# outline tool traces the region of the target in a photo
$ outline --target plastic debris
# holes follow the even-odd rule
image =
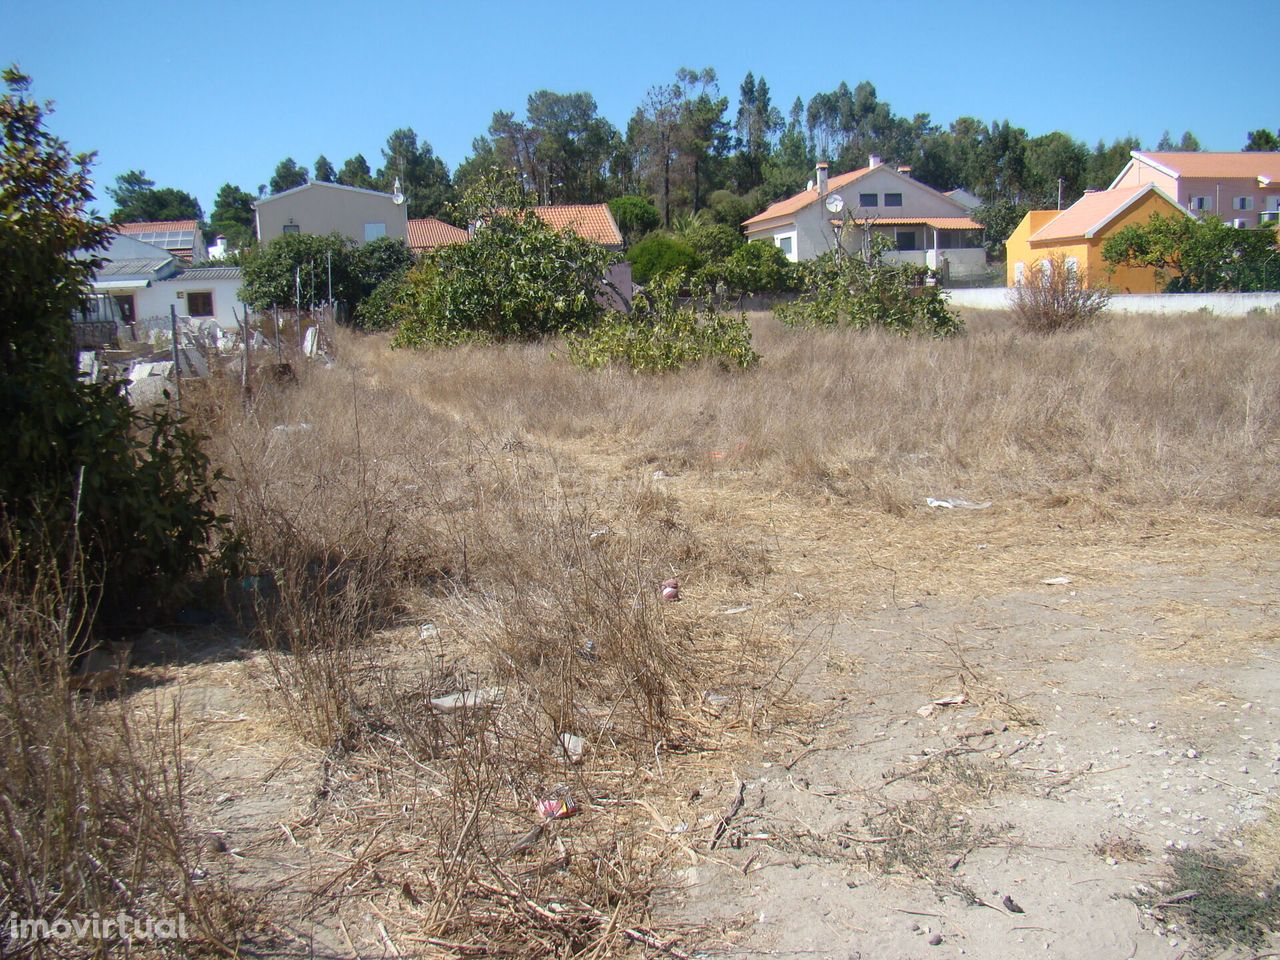
[[[939,707],[956,706],[961,705],[967,702],[967,695],[962,693],[936,699],[918,709],[917,712],[921,717],[930,717]]]
[[[546,820],[554,820],[567,819],[579,813],[579,808],[573,799],[567,787],[560,785],[553,790],[547,796],[537,802],[536,807],[537,812]]]
[[[664,470],[659,469],[654,471],[652,475],[652,479],[657,480],[667,479],[668,475]]]
[[[927,497],[925,501],[927,506],[931,508],[959,509],[980,510],[992,507],[992,501],[976,502],[957,497],[936,498]]]
[[[747,612],[751,609],[751,604],[744,605],[732,608],[722,611],[722,615],[728,616],[741,614]]]
[[[661,586],[661,596],[664,601],[673,602],[680,600],[680,585],[677,579],[672,578],[664,581]]]
[[[581,763],[587,750],[587,743],[581,736],[566,732],[560,734],[558,739],[563,753],[570,763],[575,764]]]
[[[1055,586],[1067,585],[1073,582],[1071,577],[1067,576],[1059,576],[1041,580],[1041,584]]]
[[[420,640],[428,640],[438,638],[440,634],[438,627],[433,623],[428,622],[418,625],[418,636]]]
[[[476,710],[491,709],[501,705],[505,692],[500,688],[483,688],[481,689],[459,692],[430,700],[430,707],[440,713],[449,714],[470,709]]]

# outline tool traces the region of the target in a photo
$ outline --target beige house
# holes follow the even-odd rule
[[[336,232],[361,244],[384,237],[407,241],[408,235],[407,207],[401,196],[327,182],[312,182],[262,199],[254,204],[258,240],[264,244],[286,233],[325,235]]]

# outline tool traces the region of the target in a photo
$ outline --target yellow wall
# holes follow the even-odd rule
[[[1014,230],[1006,242],[1006,258],[1007,272],[1006,285],[1012,287],[1016,284],[1015,268],[1016,263],[1030,264],[1043,255],[1041,254],[1031,255],[1029,241],[1030,236],[1040,229],[1048,222],[1060,214],[1059,210],[1034,211],[1028,213]]]
[[[1159,293],[1163,287],[1153,268],[1114,268],[1104,260],[1102,253],[1106,240],[1116,232],[1131,224],[1145,224],[1156,211],[1166,216],[1185,215],[1184,211],[1152,191],[1111,222],[1096,237],[1034,243],[1028,238],[1056,215],[1059,211],[1031,211],[1007,241],[1007,285],[1014,286],[1016,264],[1021,261],[1030,272],[1035,262],[1059,255],[1076,258],[1082,272],[1085,285],[1091,287],[1108,287],[1119,293]]]

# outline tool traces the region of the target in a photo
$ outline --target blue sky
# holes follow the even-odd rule
[[[130,0],[0,0],[0,61],[18,64],[35,79],[34,95],[57,102],[50,127],[78,150],[96,150],[101,212],[112,209],[102,189],[124,170],[140,168],[159,184],[193,192],[208,214],[218,187],[228,180],[254,193],[285,155],[310,167],[321,152],[336,164],[361,151],[376,170],[387,134],[409,125],[453,168],[465,157],[497,108],[520,112],[530,91],[592,92],[603,114],[621,129],[651,84],[671,81],[677,68],[713,66],[731,100],[747,70],[764,75],[784,112],[794,98],[869,78],[898,114],[926,112],[943,125],[962,115],[1011,120],[1034,136],[1058,128],[1089,143],[1134,133],[1152,147],[1163,130],[1195,132],[1205,149],[1239,150],[1249,129],[1280,126],[1280,59],[1262,45],[1262,25],[1274,22],[1274,1],[1036,3],[1016,5],[983,0],[811,4],[715,0],[608,2],[369,2],[270,0],[163,4]]]

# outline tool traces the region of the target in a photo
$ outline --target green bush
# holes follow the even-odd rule
[[[405,347],[454,344],[466,341],[528,339],[586,328],[596,322],[604,312],[596,297],[612,257],[606,250],[569,232],[558,233],[532,213],[527,199],[517,190],[489,174],[467,193],[464,215],[485,221],[468,243],[446,246],[424,257],[406,276],[402,301],[396,308],[401,318],[393,345]]]
[[[354,326],[367,331],[386,331],[395,329],[406,316],[404,307],[408,300],[409,290],[406,270],[401,270],[387,277],[375,286],[357,307],[353,316]]]
[[[777,308],[777,318],[790,325],[827,327],[844,326],[860,329],[878,327],[904,335],[923,333],[934,336],[945,336],[958,332],[963,326],[957,315],[948,310],[940,287],[930,282],[930,271],[922,267],[886,263],[883,258],[888,248],[882,238],[876,238],[869,258],[829,253],[803,266],[803,294],[796,301]]]
[[[88,155],[71,156],[64,143],[43,130],[43,108],[21,96],[30,81],[12,68],[4,72],[10,92],[0,99],[0,423],[0,516],[17,542],[14,552],[37,557],[45,551],[66,559],[67,569],[83,568],[87,576],[86,617],[108,633],[139,627],[169,598],[173,584],[206,562],[225,520],[214,509],[214,482],[198,437],[179,419],[164,411],[146,416],[133,411],[118,382],[89,383],[78,378],[71,348],[71,318],[82,306],[97,261],[91,255],[106,244],[109,228],[87,212],[92,197]]]
[[[797,264],[793,264],[777,246],[769,241],[760,240],[741,245],[723,262],[708,265],[700,276],[710,286],[722,285],[727,292],[741,294],[775,293],[798,290],[802,272]]]
[[[691,226],[681,234],[681,238],[693,248],[703,264],[711,264],[726,260],[738,249],[745,244],[745,239],[737,228],[719,223],[699,223]]]
[[[660,214],[649,198],[631,195],[615,198],[607,202],[608,206],[623,236],[625,244],[629,245],[637,238],[641,237],[658,227],[661,222]]]
[[[677,272],[691,274],[701,266],[701,260],[692,246],[685,241],[667,234],[653,233],[634,245],[627,251],[626,258],[632,265],[633,279],[636,283],[645,284],[658,277]]]
[[[685,279],[679,271],[655,279],[646,290],[636,295],[631,315],[612,313],[601,323],[585,333],[571,336],[568,342],[570,360],[581,368],[594,369],[615,364],[626,366],[637,372],[652,373],[666,372],[704,361],[716,361],[723,367],[748,368],[761,359],[752,346],[750,328],[744,314],[733,315],[720,312],[709,297],[700,303],[680,304],[678,293]]]

